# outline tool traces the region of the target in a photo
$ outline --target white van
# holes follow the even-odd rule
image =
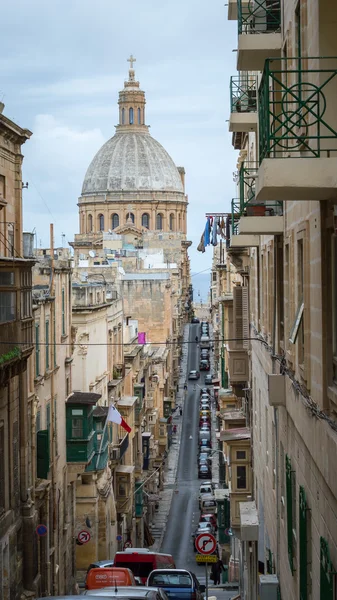
[[[201,513],[214,514],[216,514],[217,510],[216,501],[214,497],[211,494],[202,496],[200,503],[200,507]]]
[[[200,339],[200,348],[203,349],[210,349],[210,339],[208,335],[202,335]]]

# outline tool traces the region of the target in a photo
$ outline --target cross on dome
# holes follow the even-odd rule
[[[132,54],[131,54],[129,58],[127,60],[130,64],[130,68],[133,69],[133,63],[136,62],[136,58],[134,58]]]

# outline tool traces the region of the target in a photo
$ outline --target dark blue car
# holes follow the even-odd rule
[[[146,585],[159,588],[163,588],[170,600],[203,600],[204,596],[205,586],[199,584],[199,582],[194,573],[183,569],[158,569],[150,572]]]

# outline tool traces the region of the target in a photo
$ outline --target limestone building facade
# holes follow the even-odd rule
[[[241,538],[242,594],[255,600],[266,576],[286,599],[333,599],[335,591],[337,507],[335,468],[337,450],[335,353],[336,259],[336,179],[337,116],[335,103],[337,66],[336,57],[337,43],[335,34],[337,7],[326,0],[315,0],[256,3],[248,6],[238,0],[229,4],[229,19],[238,19],[238,74],[232,77],[230,126],[234,147],[239,150],[236,195],[227,221],[230,231],[228,253],[240,272],[241,283],[233,311],[233,329],[241,334],[241,348],[228,347],[229,379],[240,406],[245,406],[247,424],[236,437],[251,438],[253,475],[232,470],[235,485],[254,499],[249,522],[240,508],[231,521],[236,535]],[[252,563],[252,552],[256,554],[258,570]],[[223,434],[221,439],[227,442],[230,436]]]

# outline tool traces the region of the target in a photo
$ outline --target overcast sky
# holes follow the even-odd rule
[[[117,99],[128,73],[127,59],[131,52],[137,59],[135,65],[136,75],[147,98],[147,122],[151,127],[150,132],[167,150],[176,164],[186,168],[186,187],[189,198],[188,219],[188,238],[194,242],[190,250],[193,272],[210,268],[212,253],[211,246],[204,255],[195,251],[205,223],[205,211],[228,211],[234,191],[232,174],[235,169],[236,157],[228,130],[229,106],[229,78],[235,71],[236,54],[231,51],[237,47],[237,23],[227,21],[227,8],[222,0],[170,0],[166,2],[151,0],[126,0],[122,2],[111,0],[11,0],[1,6],[0,97],[5,104],[4,114],[22,126],[31,129],[33,136],[24,146],[24,180],[29,182],[29,188],[23,192],[24,229],[30,231],[36,228],[39,246],[49,246],[49,222],[55,223],[55,245],[61,245],[63,232],[66,245],[78,231],[78,212],[77,203],[86,169],[97,151],[114,133],[114,126],[118,122]]]

